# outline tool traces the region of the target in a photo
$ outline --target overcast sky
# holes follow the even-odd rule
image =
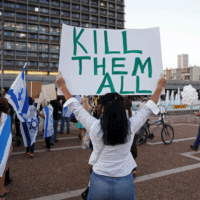
[[[177,68],[177,58],[178,54],[189,54],[189,65],[195,65],[200,66],[200,0],[136,0],[125,0],[125,21],[126,19],[125,27],[128,29],[138,29],[145,28],[160,27],[161,44],[163,67],[163,69],[170,68]]]

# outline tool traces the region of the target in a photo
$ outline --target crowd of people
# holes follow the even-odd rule
[[[21,122],[16,115],[4,95],[0,97],[0,128],[3,124],[6,116],[10,116],[10,130],[14,124],[16,128],[16,145],[19,146],[23,141],[26,148],[25,153],[33,159],[34,153],[35,145],[39,131],[39,122],[42,130],[46,145],[47,152],[51,152],[51,146],[58,141],[57,134],[70,134],[70,120],[74,119],[77,123],[76,127],[80,130],[79,138],[81,139],[82,145],[86,149],[93,150],[88,164],[92,165],[90,181],[88,188],[82,194],[82,198],[91,200],[110,199],[135,199],[135,195],[134,178],[136,174],[136,164],[135,160],[137,156],[136,142],[137,138],[136,132],[146,121],[151,113],[157,114],[159,110],[156,104],[163,89],[167,83],[165,79],[159,79],[156,90],[150,99],[145,99],[142,103],[137,113],[132,111],[132,100],[123,97],[117,93],[109,93],[100,97],[96,96],[91,99],[87,97],[82,97],[81,103],[69,93],[63,77],[59,76],[56,83],[64,95],[59,97],[55,100],[51,100],[45,99],[37,110],[37,105],[32,98],[29,97],[30,112],[26,122]],[[8,164],[6,166],[3,174],[0,178],[0,200],[4,200],[4,197],[9,191],[4,187],[13,181],[10,177]],[[199,136],[191,148],[197,151],[199,143]],[[28,127],[28,124],[31,125],[35,132],[31,132]],[[10,156],[12,152],[12,148],[10,148]],[[22,130],[28,131],[24,134]],[[29,134],[29,139],[26,138]]]

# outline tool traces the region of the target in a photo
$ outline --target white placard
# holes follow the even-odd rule
[[[114,30],[82,28],[75,27],[62,24],[62,31],[60,55],[59,68],[66,82],[67,87],[72,94],[73,95],[100,95],[111,92],[117,92],[123,95],[150,95],[154,92],[156,85],[161,73],[163,72],[162,65],[160,37],[159,28],[127,30]],[[58,90],[58,94],[62,94],[61,91]]]

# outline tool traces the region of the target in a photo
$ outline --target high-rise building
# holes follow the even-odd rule
[[[1,34],[0,32],[1,40],[1,64],[3,64],[4,74],[11,74],[22,69],[25,62],[28,62],[26,69],[28,75],[36,74],[51,75],[55,75],[58,70],[60,43],[60,35],[62,23],[69,25],[80,27],[85,27],[109,29],[124,29],[124,0],[8,0],[0,0],[0,16],[1,20],[0,22]]]
[[[178,56],[178,66],[179,70],[181,68],[187,68],[189,66],[188,63],[188,54],[181,54],[179,55]]]

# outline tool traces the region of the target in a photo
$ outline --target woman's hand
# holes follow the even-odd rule
[[[60,88],[65,85],[65,81],[62,76],[62,73],[60,72],[58,72],[58,75],[56,80],[56,84],[58,87],[59,88]]]

